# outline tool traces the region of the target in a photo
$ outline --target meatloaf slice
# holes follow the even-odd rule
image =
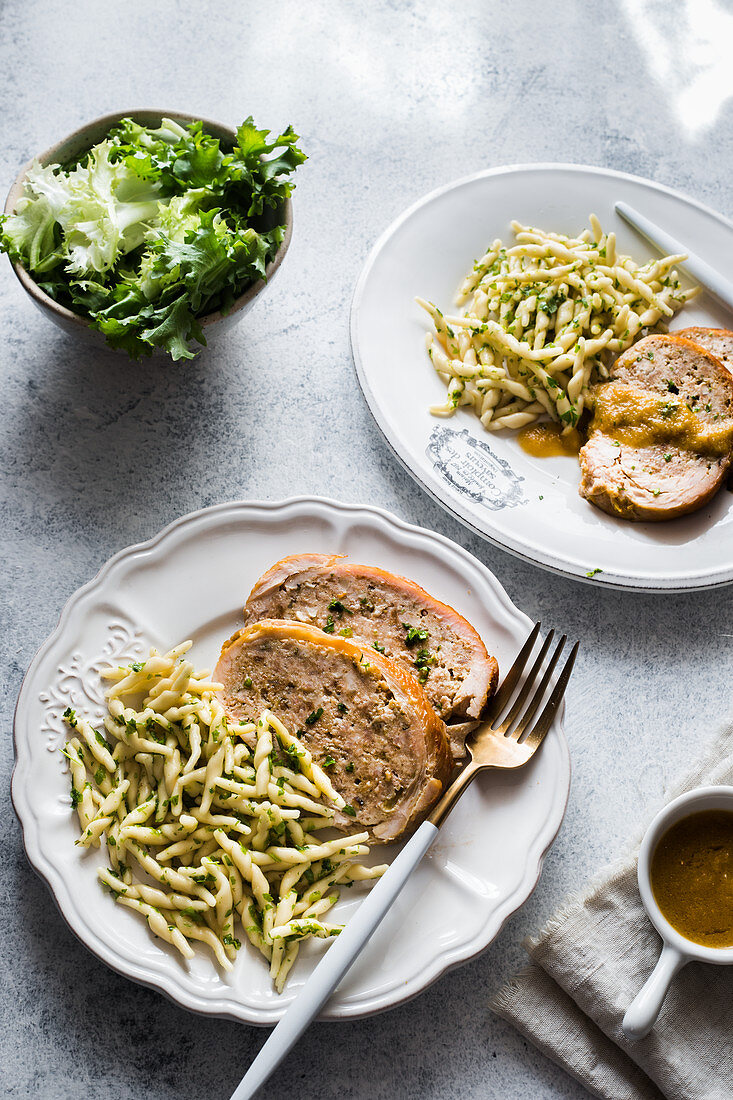
[[[664,520],[692,512],[706,504],[721,486],[733,458],[733,377],[718,359],[698,343],[676,335],[652,335],[641,340],[618,358],[611,372],[611,379],[594,390],[594,415],[589,428],[589,439],[578,455],[582,473],[580,494],[611,515],[633,520]]]
[[[425,817],[449,779],[453,766],[444,724],[436,714],[418,683],[400,664],[351,639],[328,635],[314,626],[298,622],[266,619],[246,627],[225,643],[213,677],[224,685],[222,702],[228,714],[238,720],[255,720],[263,709],[270,709],[301,739],[355,814],[338,813],[335,823],[340,829],[361,825],[378,841],[392,841],[411,830]]]
[[[669,335],[687,339],[699,344],[716,357],[729,371],[733,374],[733,332],[729,330],[697,327],[690,327],[685,329],[675,331]]]
[[[474,725],[489,695],[494,692],[498,679],[498,665],[472,626],[451,607],[435,599],[416,583],[376,567],[351,563],[342,555],[300,554],[279,561],[256,582],[244,608],[245,624],[266,618],[284,618],[313,623],[334,636],[344,635],[363,638],[372,650],[393,658],[420,681],[436,712],[447,724],[454,758],[465,756],[465,735]]]
[[[676,331],[672,334],[689,339],[701,345],[710,352],[733,374],[733,332],[729,330],[697,327],[692,327]],[[728,473],[728,487],[733,491],[733,462]]]

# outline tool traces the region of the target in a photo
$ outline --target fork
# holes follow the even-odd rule
[[[479,772],[490,768],[511,769],[522,767],[532,758],[549,730],[561,704],[574,665],[579,643],[575,643],[535,724],[529,727],[542,702],[567,639],[564,634],[547,660],[555,631],[550,631],[503,721],[497,725],[520,683],[523,672],[540,633],[539,621],[534,627],[498,690],[482,713],[481,723],[466,742],[469,761],[444,793],[429,816],[421,825],[375,885],[319,963],[303,990],[274,1029],[230,1099],[248,1100],[269,1077],[319,1012],[350,967],[437,836],[439,827],[463,792]]]

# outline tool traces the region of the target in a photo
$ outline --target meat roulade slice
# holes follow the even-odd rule
[[[466,733],[473,728],[488,697],[495,691],[498,680],[498,665],[471,624],[450,606],[437,600],[415,582],[377,567],[353,563],[340,555],[300,554],[278,561],[256,582],[244,608],[245,624],[264,618],[283,618],[311,623],[331,634],[359,637],[372,649],[396,660],[420,681],[435,711],[446,722],[454,759],[464,757]]]
[[[632,520],[664,520],[690,513],[704,506],[721,487],[733,458],[733,376],[716,356],[693,339],[671,334],[647,336],[627,350],[614,364],[609,381],[594,388],[594,416],[589,427],[589,439],[578,455],[582,474],[580,494],[610,515]]]

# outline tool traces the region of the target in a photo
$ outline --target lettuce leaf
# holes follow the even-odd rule
[[[32,166],[15,213],[0,220],[0,248],[38,277],[39,285],[52,297],[92,320],[113,347],[125,348],[132,357],[150,354],[160,347],[176,359],[193,357],[190,342],[206,343],[197,318],[216,310],[226,311],[247,286],[263,277],[283,238],[282,204],[292,191],[292,174],[305,159],[291,126],[275,138],[248,119],[238,128],[236,147],[227,150],[197,122],[185,127],[165,118],[157,128],[148,128],[124,118],[105,139],[72,165]]]

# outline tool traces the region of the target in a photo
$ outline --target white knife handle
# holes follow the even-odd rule
[[[668,255],[687,254],[687,259],[680,264],[692,278],[704,286],[714,298],[729,309],[733,309],[733,283],[660,227],[624,202],[619,201],[615,205],[615,209],[624,220],[639,231],[652,245]]]
[[[426,820],[407,843],[382,877],[377,881],[341,933],[330,946],[303,989],[274,1029],[230,1099],[248,1100],[269,1077],[319,1012],[381,921],[437,835],[438,829]]]

